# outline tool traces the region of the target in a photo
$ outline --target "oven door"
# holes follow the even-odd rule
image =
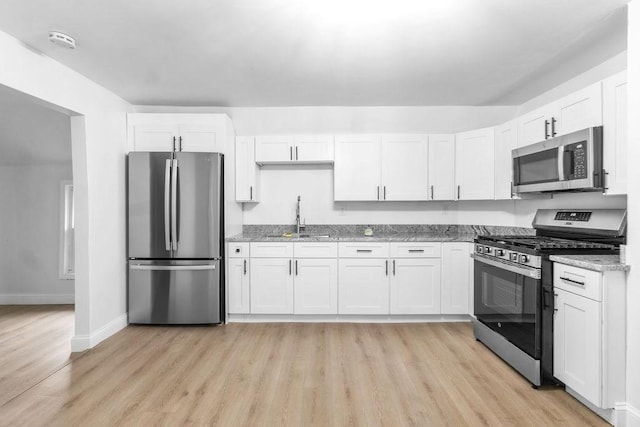
[[[517,347],[535,359],[540,359],[541,353],[541,282],[538,269],[510,264],[474,255],[474,313],[478,320],[502,336]]]

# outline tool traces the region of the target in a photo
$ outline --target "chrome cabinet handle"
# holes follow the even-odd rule
[[[297,277],[298,273],[298,260],[295,260],[295,274]]]
[[[292,260],[289,260],[289,275],[293,274],[292,273]]]
[[[558,311],[557,306],[557,302],[556,302],[558,295],[557,293],[554,293],[554,314]]]
[[[385,260],[385,275],[388,276],[388,260]]]
[[[457,198],[459,201],[460,197],[460,193],[461,189],[459,188],[462,186],[458,185],[457,188]]]
[[[172,151],[174,151],[175,153],[176,147],[176,138],[177,137],[173,136],[172,141]]]
[[[545,120],[545,136],[545,140],[549,138],[549,120]]]
[[[298,160],[298,146],[296,146],[295,149],[295,160]]]
[[[383,186],[383,200],[386,200],[386,186],[387,185]]]
[[[293,148],[294,147],[290,146],[290,160],[293,160]]]
[[[370,253],[373,251],[370,249],[356,249],[356,252],[361,253],[361,252],[366,253]]]
[[[432,184],[430,187],[431,194],[431,198],[433,201],[434,197],[434,187]]]
[[[394,258],[393,263],[393,274],[395,277],[396,273],[396,261]]]
[[[178,148],[179,147],[178,151],[182,151],[182,139],[183,139],[181,135],[179,138],[179,144]]]
[[[408,252],[413,253],[423,253],[424,251],[424,249],[409,249]]]
[[[562,277],[560,277],[560,280],[581,286],[585,286],[585,283],[583,282],[573,280],[568,278]]]
[[[250,199],[252,202],[253,198],[253,188],[254,187],[250,186]]]
[[[243,260],[243,263],[244,275],[248,274],[247,273],[247,260],[245,260],[247,259]]]
[[[551,122],[551,136],[554,137],[558,134],[557,133],[555,129],[556,125],[555,127],[557,121],[555,117],[552,117]]]
[[[380,200],[380,186],[377,186],[377,200]]]

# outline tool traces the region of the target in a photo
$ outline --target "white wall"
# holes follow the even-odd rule
[[[0,198],[3,202],[0,208],[0,272],[0,304],[37,303],[74,303],[74,281],[59,279],[60,202],[60,181],[73,179],[71,164],[58,164],[56,165],[0,166]],[[69,151],[71,143],[68,139]]]
[[[77,351],[91,347],[126,325],[125,164],[126,142],[126,113],[131,107],[125,101],[69,68],[27,47],[6,33],[0,32],[0,55],[2,62],[0,69],[0,84],[28,94],[67,111],[71,114],[73,168],[76,222],[76,306],[75,333],[71,347]]]
[[[627,403],[631,408],[628,417],[629,425],[640,426],[640,278],[640,167],[628,167],[628,246],[627,263],[632,267],[628,274],[627,287]],[[628,60],[628,100],[629,104],[628,119],[629,126],[628,139],[628,159],[640,159],[640,92],[640,0],[632,0],[629,7]]]

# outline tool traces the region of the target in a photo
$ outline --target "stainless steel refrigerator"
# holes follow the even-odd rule
[[[223,240],[224,236],[223,155],[216,153],[193,153],[135,152],[128,155],[128,255],[129,259],[128,296],[129,323],[152,324],[207,324],[222,323],[224,318],[224,283]]]

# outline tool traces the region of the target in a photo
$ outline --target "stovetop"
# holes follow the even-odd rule
[[[501,247],[512,249],[525,248],[537,252],[552,252],[555,250],[563,250],[567,249],[578,250],[590,250],[594,249],[613,250],[617,249],[615,245],[591,241],[567,239],[561,238],[541,236],[503,235],[481,235],[476,240],[477,242],[490,245],[495,244]]]

